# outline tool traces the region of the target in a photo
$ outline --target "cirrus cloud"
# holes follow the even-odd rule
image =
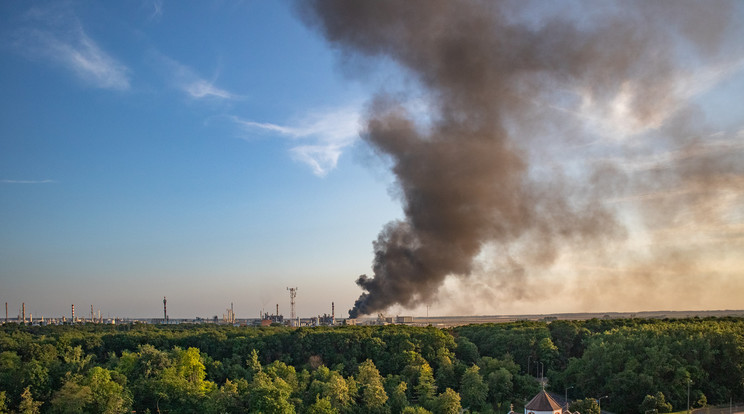
[[[230,120],[246,132],[263,132],[287,138],[296,144],[289,149],[292,158],[309,166],[315,175],[323,177],[336,167],[339,159],[344,150],[355,143],[359,135],[359,108],[352,106],[307,114],[295,123],[284,125],[247,120],[236,116],[229,116]]]
[[[86,33],[79,19],[69,7],[62,5],[57,7],[43,8],[33,8],[26,13],[25,25],[14,32],[14,46],[24,55],[30,58],[50,61],[72,72],[83,82],[102,89],[126,90],[130,88],[130,69],[114,58]]]

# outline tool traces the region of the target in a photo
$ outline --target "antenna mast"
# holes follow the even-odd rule
[[[290,293],[290,321],[294,321],[296,317],[295,308],[295,300],[297,293],[298,288],[296,287],[293,288],[287,287],[287,289]]]

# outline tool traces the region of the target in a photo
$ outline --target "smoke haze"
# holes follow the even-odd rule
[[[743,54],[737,43],[734,2],[595,2],[547,3],[475,1],[387,1],[361,2],[326,0],[297,3],[301,17],[338,49],[346,63],[390,58],[415,82],[406,91],[379,92],[368,104],[362,139],[390,164],[406,219],[386,224],[374,244],[373,276],[361,275],[356,282],[364,291],[350,311],[352,317],[381,311],[395,305],[411,308],[436,301],[448,277],[464,277],[463,288],[476,293],[459,298],[457,293],[446,293],[470,306],[481,302],[535,300],[531,293],[537,285],[573,295],[590,306],[608,293],[581,282],[598,278],[614,286],[613,295],[638,298],[639,286],[681,280],[680,289],[689,289],[711,277],[730,277],[742,274],[732,259],[744,242],[744,158],[741,131],[711,131],[702,112],[690,100],[740,68]],[[710,238],[695,244],[683,243],[670,232],[683,231]],[[734,270],[709,269],[703,264],[717,259],[733,264]],[[423,96],[425,118],[410,102]],[[550,275],[568,277],[569,285],[549,280]]]

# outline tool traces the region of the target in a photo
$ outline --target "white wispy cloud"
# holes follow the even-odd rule
[[[162,16],[163,12],[163,1],[161,0],[151,0],[150,5],[153,9],[151,14],[149,17],[150,20],[157,20]]]
[[[73,72],[78,78],[84,82],[103,89],[126,90],[130,88],[129,69],[100,47],[85,31],[81,23],[72,10],[65,6],[61,5],[49,9],[33,8],[26,14],[26,25],[15,32],[15,46],[24,54],[33,59],[41,59],[51,61]]]
[[[246,120],[233,116],[228,118],[247,132],[253,132],[262,131],[275,134],[297,142],[290,150],[291,156],[296,160],[309,166],[315,175],[322,177],[326,175],[337,166],[338,161],[343,151],[357,140],[359,135],[359,120],[360,116],[358,106],[347,107],[309,114],[291,125],[283,125]]]
[[[212,83],[202,79],[198,79],[184,84],[181,88],[192,97],[196,98],[213,97],[227,99],[231,99],[235,98],[235,95],[223,89],[217,88]]]
[[[305,145],[293,147],[290,151],[294,159],[310,166],[314,174],[320,177],[325,176],[331,170],[335,169],[339,158],[343,151],[344,146],[331,144],[320,144],[318,145]]]
[[[55,182],[57,181],[48,179],[42,180],[18,180],[6,179],[2,179],[1,178],[0,183],[7,184],[38,184],[57,183]]]
[[[207,80],[201,77],[191,68],[171,58],[157,52],[153,52],[156,61],[158,61],[168,76],[173,87],[182,91],[192,98],[197,99],[209,98],[230,99],[239,99],[240,96],[218,87],[214,85],[218,76],[216,74],[212,80]]]

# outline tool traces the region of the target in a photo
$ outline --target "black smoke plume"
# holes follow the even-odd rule
[[[566,90],[579,91],[592,102],[606,103],[631,88],[626,104],[629,122],[648,126],[657,121],[661,110],[681,100],[671,79],[681,47],[691,56],[705,57],[716,53],[728,22],[729,3],[687,2],[570,2],[580,17],[563,14],[559,3],[432,0],[389,0],[367,1],[319,0],[298,2],[301,18],[341,51],[344,59],[392,59],[410,76],[426,99],[428,120],[424,126],[407,108],[405,96],[380,93],[369,104],[363,137],[371,148],[390,161],[405,211],[405,220],[388,223],[374,242],[374,276],[361,275],[356,282],[364,291],[350,311],[350,317],[374,313],[396,304],[409,308],[432,300],[448,275],[466,276],[472,273],[474,260],[487,243],[503,246],[503,254],[519,268],[549,266],[567,246],[578,249],[623,239],[627,232],[606,198],[633,182],[609,162],[591,166],[593,171],[582,178],[569,177],[550,161],[563,153],[548,153],[556,141],[567,145],[579,130],[572,125],[572,116],[554,107],[573,108]],[[540,10],[552,5],[556,10]]]

